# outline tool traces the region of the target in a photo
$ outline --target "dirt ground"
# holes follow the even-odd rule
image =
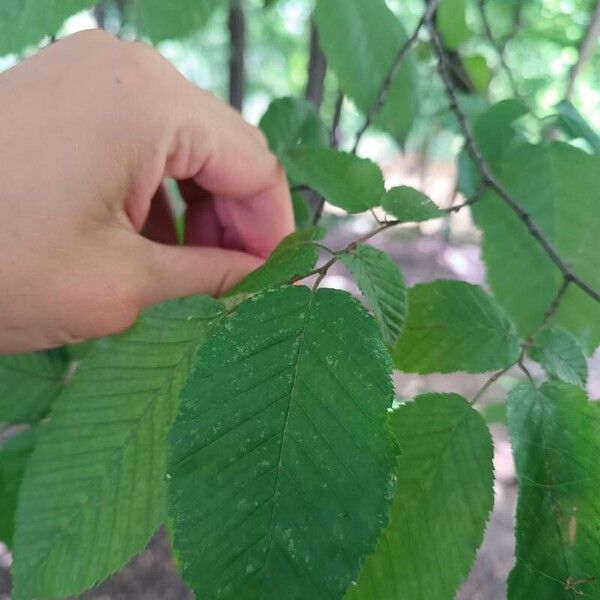
[[[513,561],[513,537],[516,484],[507,432],[503,426],[493,426],[492,431],[495,443],[496,505],[488,526],[484,542],[473,570],[458,596],[458,600],[506,600],[505,582]],[[389,252],[399,263],[409,284],[439,278],[461,278],[476,283],[483,283],[484,273],[479,257],[478,245],[470,237],[468,223],[463,227],[458,222],[454,228],[460,240],[448,241],[448,231],[441,230],[433,235],[418,239],[409,231],[403,231],[378,239],[375,243]],[[187,600],[193,598],[179,577],[172,562],[164,532],[159,532],[144,551],[119,573],[97,588],[81,596],[79,600]],[[454,391],[471,398],[486,379],[486,375],[476,376],[457,375],[418,377],[403,375],[396,376],[397,395],[401,398],[407,398],[426,391]],[[369,225],[357,219],[353,230],[341,226],[327,242],[334,248],[339,248],[362,233],[361,229]],[[0,549],[0,600],[9,600],[8,568],[11,557]],[[323,284],[353,291],[353,286],[341,267],[337,266]],[[590,385],[595,398],[600,395],[599,361],[595,360]],[[505,394],[501,383],[490,389],[486,397],[487,401],[502,399]]]

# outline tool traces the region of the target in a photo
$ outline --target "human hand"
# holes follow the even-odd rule
[[[168,299],[194,294],[221,294],[262,263],[281,239],[293,230],[293,217],[285,175],[260,133],[226,105],[187,81],[159,54],[143,44],[121,42],[102,32],[94,30],[67,37],[0,76],[0,353],[35,350],[117,333],[131,326],[142,308]],[[165,224],[163,179],[168,177],[183,181],[181,187],[188,204],[186,239],[198,247],[161,244],[139,235],[145,225],[148,235],[164,242],[174,241]]]

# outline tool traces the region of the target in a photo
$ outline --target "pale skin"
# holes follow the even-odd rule
[[[263,262],[280,240],[293,230],[293,217],[285,175],[262,135],[225,104],[187,81],[159,54],[144,44],[121,42],[102,32],[93,30],[65,38],[0,76],[0,354],[44,349],[120,332],[130,327],[144,308],[162,301],[195,294],[221,295]],[[183,181],[181,188],[188,205],[187,246],[177,246],[165,208],[163,180],[169,177]]]

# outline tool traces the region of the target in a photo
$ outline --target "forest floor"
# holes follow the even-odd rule
[[[516,480],[506,428],[502,425],[491,426],[495,444],[496,502],[475,567],[458,596],[457,600],[506,600],[505,582],[513,562],[514,541],[513,536],[516,495]],[[470,224],[455,223],[452,230],[440,230],[424,237],[417,237],[414,230],[391,231],[373,240],[374,244],[390,253],[400,265],[408,284],[440,278],[460,278],[475,283],[484,284],[484,270],[480,260],[477,242]],[[99,587],[80,596],[78,600],[191,600],[193,597],[182,582],[171,559],[166,535],[161,530],[147,548],[124,569]],[[409,398],[426,391],[456,392],[471,399],[489,375],[474,376],[462,374],[419,377],[400,374],[395,377],[398,398]],[[352,220],[352,227],[342,222],[335,228],[326,241],[332,248],[339,249],[371,228],[367,219],[360,218]],[[337,264],[322,284],[355,292],[356,290],[341,266]],[[10,555],[0,547],[0,600],[10,600],[8,568],[10,564]],[[590,391],[593,397],[600,397],[600,354],[594,359],[590,374]],[[491,387],[480,404],[500,400],[506,396],[502,381]]]

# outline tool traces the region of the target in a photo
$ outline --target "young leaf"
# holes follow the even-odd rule
[[[54,403],[49,424],[41,434],[27,468],[17,513],[13,565],[14,600],[61,597],[78,593],[110,575],[142,548],[165,517],[165,447],[167,431],[177,409],[180,390],[190,370],[195,353],[222,311],[221,303],[207,297],[194,297],[156,307],[145,313],[134,328],[122,335],[100,341],[82,363],[68,388]]]
[[[168,39],[182,38],[202,28],[207,22],[212,13],[221,3],[217,0],[177,0],[177,2],[170,2],[163,0],[138,0],[132,7],[138,11],[139,21],[144,32],[155,43]]]
[[[357,584],[349,589],[346,600],[404,600],[420,598],[431,600],[451,600],[460,584],[468,574],[482,540],[487,520],[493,505],[493,449],[490,434],[480,415],[462,397],[455,394],[426,394],[403,406],[393,414],[392,421],[400,450],[396,466],[397,490],[392,506],[389,524],[379,540],[375,554],[367,559]]]
[[[341,88],[353,99],[360,110],[367,113],[376,102],[380,89],[402,46],[406,42],[407,36],[402,26],[383,0],[317,0],[315,17],[320,33],[320,40],[329,64],[337,76]],[[405,56],[400,69],[393,82],[384,107],[375,122],[378,126],[403,140],[407,137],[419,108],[418,79],[414,51],[409,51]]]
[[[370,246],[362,245],[350,253],[341,255],[340,260],[352,274],[359,288],[372,309],[374,315],[382,330],[384,340],[388,346],[393,347],[399,338],[406,317],[407,305],[405,284],[401,273],[396,263],[386,254]]]
[[[561,379],[562,381],[583,387],[587,379],[587,361],[580,345],[576,338],[566,331],[554,329],[549,329],[540,333],[535,339],[535,344],[529,349],[529,357],[540,363],[549,377]]]
[[[427,195],[413,188],[406,186],[401,186],[390,189],[386,192],[381,203],[382,208],[388,213],[402,222],[422,222],[431,219],[443,217],[446,214],[438,208]]]
[[[11,547],[14,530],[14,521],[20,487],[28,460],[35,446],[37,435],[37,429],[31,428],[15,435],[0,445],[0,541]]]
[[[317,191],[330,203],[351,213],[359,213],[378,205],[385,191],[383,176],[378,166],[370,160],[359,158],[351,154],[313,145],[303,145],[291,149],[280,158],[288,174],[295,183],[308,185]]]
[[[408,290],[408,316],[403,333],[393,352],[395,364],[400,370],[423,374],[436,372],[445,373],[456,371],[478,373],[507,367],[517,360],[519,353],[519,342],[513,323],[502,308],[479,287],[462,281],[440,280],[418,285]]]
[[[15,423],[35,423],[47,414],[51,404],[64,387],[64,379],[68,365],[68,358],[63,350],[49,350],[40,352],[10,356],[0,356],[0,422]]]
[[[394,448],[386,414],[393,401],[390,359],[374,321],[350,295],[339,291],[289,287],[258,295],[240,305],[233,319],[217,330],[198,357],[196,368],[183,393],[181,409],[170,436],[172,450],[169,465],[169,507],[174,529],[174,544],[185,579],[200,598],[225,600],[239,598],[328,600],[339,597],[357,573],[361,556],[374,548],[378,533],[387,520],[387,508],[391,495]]]
[[[274,153],[279,156],[288,150],[300,144],[312,144],[326,147],[329,143],[329,134],[326,127],[322,121],[313,105],[309,102],[300,98],[281,98],[273,101],[262,118],[259,125],[269,142],[269,146]]]
[[[297,276],[307,273],[312,270],[319,256],[319,251],[313,240],[321,239],[325,231],[319,227],[312,227],[289,235],[280,243],[266,263],[247,277],[229,292],[229,296],[241,293],[251,293],[271,287],[275,287],[291,282]]]
[[[553,143],[539,146],[522,144],[500,158],[495,167],[498,177],[509,192],[518,199],[573,271],[595,289],[600,289],[600,271],[597,267],[597,258],[600,254],[600,212],[598,208],[600,193],[596,180],[600,167],[600,158],[563,143]],[[474,216],[483,233],[483,253],[489,281],[494,294],[515,320],[521,334],[526,337],[538,328],[548,307],[556,295],[562,281],[561,274],[519,218],[494,192],[488,191],[473,207]],[[600,342],[600,305],[575,286],[570,286],[551,324],[568,330],[581,339],[588,351],[592,351]]]
[[[529,600],[534,597],[546,600],[560,600],[600,597],[600,579],[597,572],[600,559],[599,505],[600,483],[598,476],[598,457],[600,453],[600,412],[588,401],[584,390],[557,381],[545,384],[538,390],[530,381],[520,385],[509,396],[508,422],[520,485],[517,513],[517,528],[516,563],[509,578],[508,591],[509,600]]]

